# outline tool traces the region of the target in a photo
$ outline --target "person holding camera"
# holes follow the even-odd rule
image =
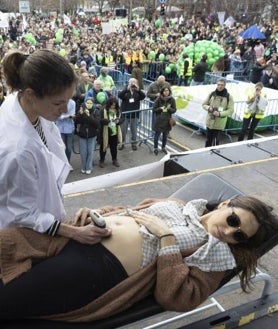
[[[104,169],[104,164],[106,153],[108,146],[110,147],[110,151],[112,159],[112,162],[115,167],[121,167],[117,159],[117,145],[122,143],[122,134],[120,125],[123,121],[118,101],[116,97],[110,97],[107,101],[104,108],[101,110],[100,119],[101,130],[100,133],[100,157],[99,166]]]
[[[94,103],[93,98],[88,97],[82,105],[79,111],[76,116],[75,120],[77,125],[77,134],[79,138],[79,146],[82,166],[81,173],[89,175],[92,173],[94,160],[94,153],[96,145],[98,133],[100,114],[99,109],[94,109]]]
[[[217,87],[213,92],[208,95],[206,99],[202,105],[203,109],[208,112],[207,113],[206,121],[207,139],[204,147],[209,147],[215,145],[219,145],[219,136],[221,131],[225,128],[228,116],[232,114],[234,110],[234,101],[232,96],[228,92],[226,88],[226,81],[223,77],[217,80]]]
[[[247,139],[249,140],[253,139],[255,130],[259,122],[264,116],[264,112],[268,103],[266,98],[266,94],[262,90],[264,86],[261,81],[255,84],[255,90],[249,95],[247,101],[246,100],[247,108],[244,113],[243,120],[242,129],[238,137],[238,141],[243,141],[248,129],[248,135]]]
[[[121,105],[121,109],[123,116],[124,121],[121,127],[123,135],[123,143],[125,143],[126,139],[127,129],[128,131],[128,125],[130,126],[131,134],[131,138],[132,150],[135,151],[137,150],[137,125],[140,112],[140,103],[145,97],[145,93],[140,89],[137,81],[135,78],[131,78],[128,83],[125,89],[119,92],[118,97],[122,100]],[[121,150],[124,148],[124,144],[118,149]]]
[[[176,103],[175,99],[172,95],[171,89],[165,86],[161,89],[159,97],[155,100],[153,108],[153,112],[155,113],[155,121],[154,128],[155,132],[154,139],[154,154],[158,156],[158,142],[162,133],[162,142],[161,149],[163,153],[167,154],[166,146],[167,142],[167,138],[169,133],[172,128],[169,121],[172,116],[176,111]]]

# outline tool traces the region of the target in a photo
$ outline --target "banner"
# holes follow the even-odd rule
[[[216,89],[216,84],[211,84],[209,85],[204,85],[183,87],[175,86],[171,87],[173,95],[176,101],[177,111],[175,115],[183,121],[191,123],[195,126],[202,128],[206,128],[206,118],[207,112],[201,107],[208,95]],[[241,122],[243,118],[246,101],[251,90],[254,90],[254,84],[243,82],[238,83],[227,83],[226,87],[228,91],[234,98],[234,112],[231,117],[233,119]],[[278,100],[278,91],[274,89],[264,88],[268,100]],[[265,116],[276,114],[278,114],[278,108],[273,109],[269,105],[265,112]]]
[[[22,13],[30,13],[30,6],[29,1],[19,1],[19,12]]]
[[[222,26],[224,23],[225,13],[223,10],[222,12],[218,12],[218,18],[220,26]]]

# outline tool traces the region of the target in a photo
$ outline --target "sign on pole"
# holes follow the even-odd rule
[[[22,13],[30,13],[30,6],[29,1],[19,1],[19,12]]]

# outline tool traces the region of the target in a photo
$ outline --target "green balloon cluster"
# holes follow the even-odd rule
[[[171,61],[165,68],[165,74],[169,74],[173,72],[174,71],[176,71],[177,67],[175,63],[171,63]]]
[[[212,66],[219,57],[224,56],[225,53],[223,47],[222,47],[218,44],[215,42],[207,40],[199,40],[201,41],[197,41],[195,45],[193,43],[183,49],[183,53],[186,53],[193,61],[194,59],[194,63],[198,63],[201,59],[202,55],[206,54],[207,56],[207,62],[210,68],[212,67]]]

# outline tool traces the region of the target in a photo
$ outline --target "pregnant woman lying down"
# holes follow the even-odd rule
[[[107,207],[96,209],[106,220],[106,228],[96,228],[100,233],[108,230],[111,234],[95,244],[87,244],[63,237],[50,237],[25,228],[7,228],[0,230],[0,259],[2,280],[0,284],[0,319],[39,317],[55,320],[68,321],[89,321],[104,318],[122,311],[148,296],[153,295],[158,303],[167,310],[188,311],[195,308],[217,289],[226,272],[239,265],[243,270],[240,275],[241,286],[244,291],[248,290],[250,277],[254,274],[257,260],[255,249],[268,239],[278,229],[276,220],[269,207],[258,199],[246,196],[239,196],[214,206],[202,199],[194,200],[187,203],[176,199],[148,199],[132,209]],[[92,225],[89,208],[81,208],[76,214],[73,225]]]

